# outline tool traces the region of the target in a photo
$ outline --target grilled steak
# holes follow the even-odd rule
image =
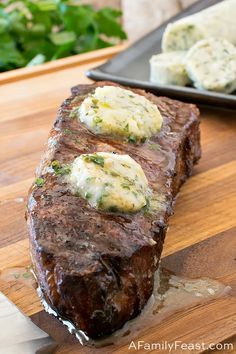
[[[50,133],[47,148],[37,172],[38,182],[32,186],[29,195],[27,218],[30,236],[31,255],[38,282],[46,302],[64,318],[68,319],[78,328],[92,338],[111,333],[122,326],[125,322],[136,316],[142,309],[153,291],[153,277],[159,261],[168,224],[168,219],[172,212],[173,203],[181,185],[192,172],[193,166],[200,157],[200,141],[198,110],[195,106],[163,97],[157,97],[140,89],[130,89],[134,92],[144,96],[157,105],[163,117],[163,126],[160,132],[144,143],[135,144],[126,142],[107,136],[96,135],[87,130],[73,114],[73,109],[79,106],[86,96],[94,91],[97,86],[115,85],[106,81],[90,85],[81,85],[72,89],[72,96],[62,104],[53,128]],[[141,211],[133,214],[126,214],[96,210],[90,206],[86,200],[72,194],[62,174],[53,173],[51,166],[53,160],[59,161],[61,165],[70,163],[80,154],[97,152],[98,151],[116,152],[129,155],[142,166],[151,187],[160,191],[159,210],[155,214]]]

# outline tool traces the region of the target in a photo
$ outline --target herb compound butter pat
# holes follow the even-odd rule
[[[186,17],[168,25],[164,33],[162,41],[162,49],[164,52],[180,50],[187,50],[198,41],[205,38],[215,37],[217,38],[221,37],[236,45],[236,23],[235,19],[236,9],[236,0],[226,0],[193,15]]]
[[[95,92],[84,100],[79,109],[79,118],[87,127],[90,130],[96,134],[112,135],[126,138],[132,142],[143,141],[159,131],[162,124],[162,117],[156,105],[149,101],[143,96],[136,94],[129,90],[123,89],[119,87],[109,86],[105,86],[96,88]]]
[[[193,24],[190,19],[186,18],[187,19],[180,20],[175,23],[167,25],[167,26],[162,39],[162,48],[163,52],[181,51],[185,51],[187,50],[198,41],[206,37],[204,26],[200,24]]]
[[[77,194],[86,199],[91,206],[102,210],[126,212],[134,212],[139,210],[146,205],[146,197],[148,189],[148,181],[140,165],[136,162],[128,155],[121,155],[103,152],[99,152],[94,154],[84,154],[75,159],[72,164],[71,173],[69,177],[69,183],[71,184],[72,192]]]
[[[175,52],[163,53],[152,56],[150,60],[150,80],[155,83],[166,85],[170,84],[184,86],[190,83],[190,80],[187,74],[184,64],[184,59],[187,52],[181,51],[177,51]]]
[[[198,42],[190,49],[186,57],[186,69],[196,88],[212,91],[230,93],[236,89],[236,48],[229,42],[223,39],[210,38]]]

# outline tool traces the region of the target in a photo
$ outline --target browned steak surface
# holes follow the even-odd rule
[[[154,271],[157,269],[168,224],[168,219],[172,212],[173,201],[181,185],[192,172],[193,165],[200,157],[200,153],[198,109],[192,105],[153,95],[137,89],[131,89],[137,93],[143,95],[157,105],[163,117],[163,126],[160,132],[144,143],[136,144],[128,143],[113,137],[95,135],[86,129],[71,112],[80,105],[87,94],[92,93],[97,86],[112,85],[116,84],[100,82],[95,84],[75,87],[71,97],[64,102],[60,109],[54,126],[49,135],[48,145],[36,174],[45,180],[42,186],[33,185],[29,194],[27,220],[29,229],[32,260],[39,285],[47,302],[63,317],[70,320],[74,325],[93,338],[110,333],[119,328],[128,320],[137,315],[145,305],[152,292]],[[72,194],[64,176],[56,175],[51,167],[52,161],[57,160],[62,164],[68,164],[81,154],[98,152],[96,151],[116,152],[122,154],[128,154],[142,166],[151,187],[159,196],[159,207],[154,213],[144,209],[134,214],[127,214],[99,211],[91,207],[86,200]]]

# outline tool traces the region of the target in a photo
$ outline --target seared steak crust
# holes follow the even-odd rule
[[[46,181],[40,188],[34,184],[29,193],[27,220],[29,229],[32,260],[39,285],[47,302],[63,317],[70,320],[77,328],[83,330],[88,336],[95,338],[112,332],[119,328],[128,320],[136,316],[145,305],[153,290],[153,276],[160,258],[169,218],[172,212],[173,203],[181,185],[192,172],[193,165],[200,157],[200,141],[198,110],[195,106],[166,98],[158,97],[139,89],[131,89],[137,93],[143,95],[157,105],[163,117],[163,129],[146,143],[137,145],[110,137],[95,135],[86,129],[71,112],[98,86],[116,85],[108,82],[99,82],[95,84],[78,86],[72,89],[72,96],[63,103],[49,136],[48,145],[37,172],[37,177],[41,177]],[[54,159],[66,164],[72,162],[78,155],[97,151],[114,152],[128,154],[141,165],[148,179],[150,187],[160,194],[160,203],[158,211],[151,213],[140,212],[133,214],[114,213],[95,210],[82,198],[72,195],[64,178],[56,175],[48,168]]]

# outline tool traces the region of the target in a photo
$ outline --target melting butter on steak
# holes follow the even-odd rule
[[[95,92],[87,97],[82,103],[79,110],[79,119],[92,131],[97,134],[113,135],[120,137],[125,137],[129,140],[134,142],[139,140],[143,141],[159,131],[162,124],[162,118],[157,106],[143,96],[135,93],[129,90],[118,87],[108,86],[96,88]]]
[[[101,152],[93,154],[84,154],[79,156],[72,164],[71,172],[68,180],[72,187],[72,191],[78,194],[87,200],[90,205],[96,208],[111,211],[130,212],[134,212],[139,210],[146,205],[147,201],[146,201],[148,189],[148,181],[140,165],[135,162],[130,156]]]

